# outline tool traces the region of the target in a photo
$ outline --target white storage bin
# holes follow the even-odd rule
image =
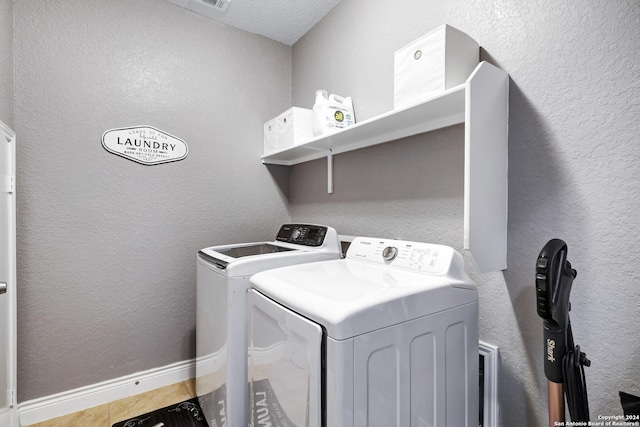
[[[479,62],[479,44],[465,33],[448,25],[443,25],[396,51],[394,57],[394,109],[399,109],[426,99],[465,82]]]
[[[292,107],[278,116],[278,150],[279,150],[306,142],[313,138],[312,127],[312,110],[298,107]]]
[[[312,125],[312,118],[313,114],[311,109],[292,107],[279,115],[279,116],[264,123],[263,128],[263,155],[268,155],[286,148],[306,142],[313,138]]]
[[[270,154],[278,150],[278,130],[277,117],[264,123],[263,128],[263,154],[266,155]]]

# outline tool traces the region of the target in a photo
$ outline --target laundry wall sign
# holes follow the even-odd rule
[[[135,126],[137,127],[120,128],[108,130],[102,134],[102,145],[107,151],[120,156],[144,165],[154,165],[182,160],[187,157],[188,151],[187,144],[181,139],[153,127],[149,126]]]

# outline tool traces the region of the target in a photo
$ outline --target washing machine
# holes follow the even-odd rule
[[[466,274],[462,256],[450,247],[426,243],[358,237],[351,244],[344,259],[280,268],[259,273],[251,278],[249,365],[252,425],[278,427],[420,427],[469,427],[478,425],[478,296],[476,286]]]
[[[330,227],[317,225],[287,224],[280,228],[274,241],[233,244],[208,247],[198,251],[197,258],[196,338],[196,392],[204,414],[210,427],[246,427],[248,423],[247,332],[248,328],[247,312],[249,279],[255,273],[276,267],[341,258],[340,244],[336,230]]]

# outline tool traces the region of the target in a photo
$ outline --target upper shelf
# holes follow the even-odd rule
[[[464,84],[455,87],[415,105],[385,113],[331,134],[312,139],[304,143],[261,157],[264,164],[293,165],[324,157],[329,159],[328,165],[329,187],[332,192],[331,170],[332,166],[331,159],[332,155],[435,130],[455,124],[465,123],[464,227],[464,248],[470,251],[480,270],[484,272],[506,269],[507,220],[509,78],[506,72],[486,62],[481,62]]]
[[[285,165],[292,165],[326,157],[328,149],[333,154],[346,152],[418,134],[465,122],[465,83],[445,91],[441,95],[426,100],[418,104],[396,110],[391,111],[358,123],[337,132],[315,138],[303,143],[262,157],[263,163]]]

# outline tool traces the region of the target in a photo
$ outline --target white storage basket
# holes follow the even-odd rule
[[[407,45],[395,53],[394,60],[394,109],[403,108],[439,94],[445,90],[463,84],[479,63],[479,44],[465,33],[448,25],[443,25]]]
[[[264,123],[263,128],[263,155],[268,155],[286,148],[306,142],[313,138],[312,127],[312,111],[308,109],[296,107],[292,107],[279,115],[279,116]]]

